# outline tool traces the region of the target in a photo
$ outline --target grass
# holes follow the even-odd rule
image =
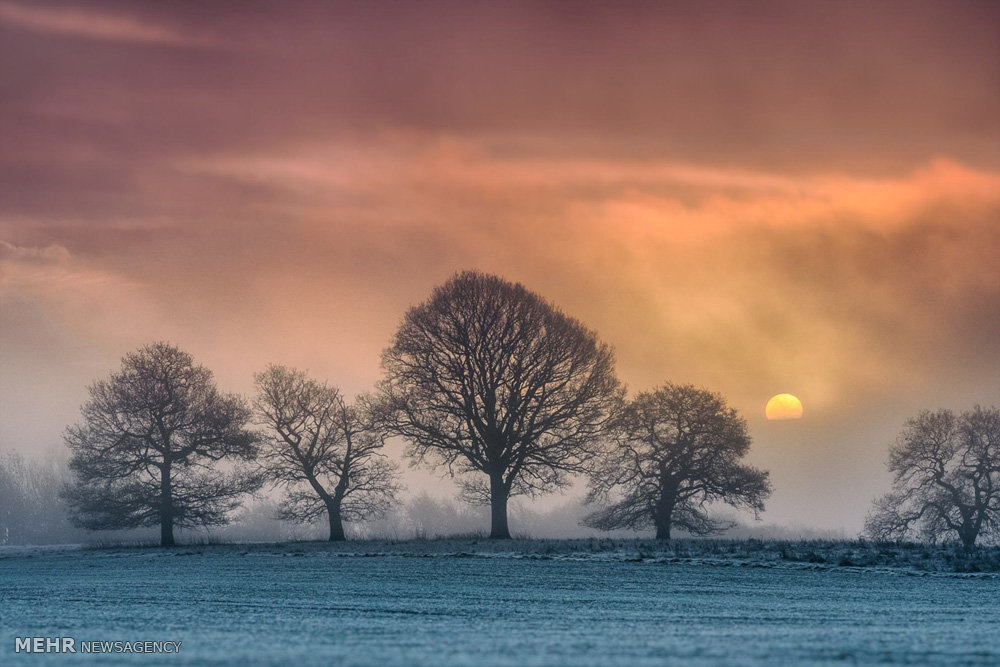
[[[322,540],[278,543],[242,543],[245,549],[295,549],[318,552],[412,555],[439,555],[463,554],[544,557],[588,557],[637,562],[687,562],[753,566],[779,566],[783,564],[797,564],[825,569],[848,568],[886,568],[928,572],[982,573],[1000,572],[1000,546],[983,546],[967,551],[955,544],[883,543],[861,540],[787,540],[682,538],[669,541],[636,538],[534,539],[491,540],[479,533],[443,537],[415,538],[362,539],[333,543]],[[85,545],[85,549],[135,549],[160,548],[157,541],[103,541]],[[236,543],[209,537],[179,542],[178,547],[212,547]]]
[[[95,540],[82,545],[83,550],[128,549],[144,549],[161,548],[159,540],[145,539],[143,540]],[[237,543],[232,540],[225,539],[209,535],[189,540],[178,540],[175,546],[179,547],[202,546],[215,546]]]

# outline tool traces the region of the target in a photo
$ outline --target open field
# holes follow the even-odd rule
[[[877,562],[879,548],[857,543],[678,541],[670,545],[628,540],[531,541],[437,540],[402,542],[255,544],[159,548],[0,548],[0,664],[140,663],[145,664],[291,664],[598,665],[843,663],[996,664],[1000,658],[1000,574],[946,572],[953,550],[900,546]],[[179,655],[14,655],[14,636],[69,636],[80,640],[183,641]]]

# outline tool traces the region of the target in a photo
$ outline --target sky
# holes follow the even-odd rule
[[[380,376],[379,358],[405,312],[458,270],[479,269],[521,282],[597,331],[616,351],[618,372],[632,394],[671,380],[720,391],[749,421],[754,443],[750,461],[771,471],[775,491],[764,517],[768,524],[857,532],[873,498],[888,489],[887,448],[907,418],[924,409],[1000,405],[1000,4],[965,0],[934,2],[492,3],[0,2],[0,448],[39,456],[62,450],[61,434],[78,416],[89,383],[113,370],[124,353],[154,340],[170,340],[213,370],[222,389],[250,394],[253,374],[272,362],[298,366],[352,394],[370,389]],[[785,391],[801,398],[803,419],[768,423],[763,412],[768,397]],[[445,489],[430,472],[407,470],[409,492]]]

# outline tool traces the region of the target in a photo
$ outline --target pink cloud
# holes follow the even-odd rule
[[[68,8],[50,8],[2,2],[0,6],[0,21],[34,31],[93,39],[156,45],[179,46],[206,46],[208,42],[180,32],[166,26],[158,25],[123,14],[115,14],[99,11]]]

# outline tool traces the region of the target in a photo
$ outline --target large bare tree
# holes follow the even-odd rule
[[[995,536],[1000,528],[1000,409],[978,407],[958,415],[949,410],[924,411],[906,422],[903,430],[891,448],[888,467],[894,475],[892,491],[875,502],[866,522],[866,533],[874,539],[887,540],[917,537],[933,541],[952,536],[957,537],[966,549],[972,548],[980,536]]]
[[[225,524],[243,495],[260,487],[261,479],[240,464],[257,456],[257,436],[247,428],[252,414],[240,396],[218,392],[210,370],[195,364],[190,354],[166,343],[155,343],[124,356],[120,371],[89,386],[90,399],[82,406],[82,422],[67,429],[65,439],[71,451],[70,467],[76,479],[64,492],[77,525],[96,530],[160,525],[162,546],[174,545],[174,528]],[[224,472],[217,464],[224,460],[233,464]]]
[[[668,383],[652,391],[638,394],[623,410],[617,424],[617,439],[592,470],[588,501],[605,505],[584,519],[584,523],[603,530],[654,527],[658,539],[670,539],[672,527],[677,527],[698,535],[710,534],[729,527],[732,523],[710,517],[708,505],[715,501],[750,510],[758,517],[771,490],[768,473],[741,463],[751,444],[746,423],[718,394],[691,386]]]
[[[491,538],[510,538],[506,506],[511,495],[544,493],[566,484],[566,473],[581,471],[591,458],[622,393],[615,375],[613,351],[590,330],[519,284],[477,272],[463,272],[435,289],[427,301],[410,309],[382,359],[387,376],[380,386],[381,423],[388,432],[405,438],[409,444],[408,454],[418,461],[445,467],[450,473],[472,473],[461,481],[468,498],[491,502]]]
[[[374,427],[367,407],[349,405],[338,389],[309,378],[303,371],[273,365],[255,376],[258,392],[255,403],[258,420],[269,428],[261,460],[269,479],[286,486],[288,493],[280,509],[280,517],[302,522],[314,521],[325,513],[329,524],[329,541],[345,540],[344,521],[354,521],[382,516],[393,501],[398,490],[396,466],[382,454],[384,442],[380,432]]]

